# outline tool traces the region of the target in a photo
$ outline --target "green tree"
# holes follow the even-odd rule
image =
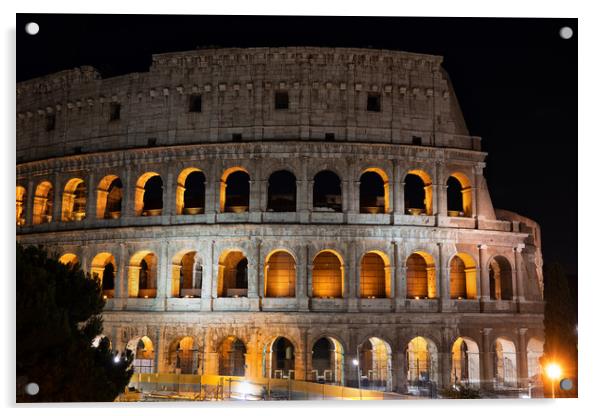
[[[17,402],[68,402],[113,401],[124,389],[132,375],[132,354],[117,354],[112,351],[106,337],[94,348],[93,341],[102,331],[102,320],[101,313],[105,303],[98,280],[88,278],[78,266],[68,266],[49,256],[43,248],[17,244],[16,255],[16,346]],[[40,391],[35,395],[26,394],[25,385],[36,382]]]
[[[545,334],[544,353],[541,362],[544,367],[547,363],[554,362],[560,364],[563,371],[563,378],[572,378],[575,387],[577,380],[577,334],[576,330],[577,322],[575,303],[570,291],[566,275],[561,265],[554,263],[544,269],[545,288],[544,295],[546,303],[544,317]],[[576,388],[567,392],[561,392],[557,383],[555,389],[557,397],[563,396],[570,397],[576,395]],[[547,382],[546,396],[551,396],[551,384]]]

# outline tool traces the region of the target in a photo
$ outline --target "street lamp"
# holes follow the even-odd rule
[[[546,370],[547,375],[552,381],[552,398],[555,399],[555,384],[557,380],[561,377],[562,371],[559,365],[555,363],[551,363],[547,365]]]

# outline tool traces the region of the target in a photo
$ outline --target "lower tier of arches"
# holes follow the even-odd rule
[[[410,317],[403,314],[349,314],[337,315],[331,314],[271,313],[258,315],[253,313],[223,313],[209,317],[192,314],[108,312],[104,315],[104,335],[116,351],[130,350],[134,355],[135,373],[215,374],[214,375],[295,379],[358,387],[358,375],[362,388],[386,391],[408,392],[430,384],[445,388],[456,384],[496,390],[515,389],[538,383],[541,371],[539,359],[543,354],[543,319],[542,315],[496,317],[497,326],[492,327],[493,318],[443,315],[424,317]]]

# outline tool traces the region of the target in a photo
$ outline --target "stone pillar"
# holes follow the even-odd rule
[[[400,242],[394,242],[395,280],[395,312],[403,312],[405,309],[405,305],[407,294],[406,278],[407,274],[406,264],[404,256],[405,252],[402,247]]]
[[[170,297],[179,297],[180,293],[180,276],[182,265],[178,265],[172,264],[171,267],[171,284],[169,289]],[[193,274],[195,272],[193,268]]]
[[[309,303],[308,300],[308,282],[307,278],[308,274],[307,263],[307,248],[303,247],[299,252],[298,262],[295,266],[296,276],[296,294],[297,302],[299,310],[303,310],[304,311],[308,310]]]
[[[529,328],[518,328],[518,349],[517,354],[518,380],[519,386],[524,387],[528,387],[529,381],[528,368],[528,364],[527,347],[526,334]]]
[[[394,349],[392,359],[393,374],[392,372],[393,380],[393,390],[399,393],[407,393],[408,384],[407,386],[406,357],[405,348],[402,347],[401,350]]]
[[[122,204],[123,202],[121,217],[130,217],[135,215],[135,210],[134,201],[136,193],[136,180],[129,164],[125,170],[122,185],[123,183],[123,187]]]
[[[259,200],[259,211],[266,212],[267,212],[268,196],[268,180],[258,180]]]
[[[207,175],[205,177],[205,201],[204,212],[206,216],[209,223],[215,223],[215,215],[219,210],[219,197],[215,194],[219,195],[219,186],[217,189],[215,184],[219,185],[219,183],[211,179],[213,177],[214,169],[211,169],[211,177]]]
[[[160,372],[164,370],[162,365],[163,359],[163,354],[162,350],[163,346],[163,341],[161,335],[161,327],[156,327],[152,332],[154,336],[152,340],[153,344],[154,352],[154,372]]]
[[[346,252],[347,252],[347,265],[346,269],[347,273],[344,273],[346,268],[343,268],[343,281],[347,281],[345,285],[345,290],[343,294],[347,299],[348,312],[358,312],[358,298],[360,294],[360,275],[361,263],[357,257],[357,247],[354,241],[348,245]]]
[[[513,248],[514,256],[513,283],[513,299],[518,303],[524,302],[525,300],[524,275],[522,265],[522,251],[525,246],[521,244]]]
[[[313,210],[313,203],[314,205],[313,196],[314,183],[313,179],[307,181],[307,186],[306,184],[307,190],[307,209],[310,214]]]
[[[451,383],[452,356],[451,351],[451,343],[452,337],[451,328],[445,328],[443,332],[441,350],[438,355],[439,355],[439,365],[440,379],[441,387],[445,389],[449,387]]]
[[[127,251],[125,243],[119,243],[119,250],[115,260],[116,260],[116,269],[115,284],[115,298],[128,298],[127,285],[127,264],[128,262]]]
[[[90,172],[86,180],[87,189],[86,212],[86,218],[88,223],[95,221],[96,217],[97,196],[96,183],[96,176],[94,172]]]
[[[349,188],[349,181],[345,179],[341,179],[341,187],[342,197],[341,201],[342,205],[342,212],[346,214],[353,212],[351,206],[353,202],[350,198],[352,198],[352,195],[350,195]]]
[[[166,175],[165,181],[163,187],[163,206],[162,215],[167,216],[176,215],[176,197],[175,193],[177,184],[174,184],[174,174],[171,168],[169,168]]]
[[[358,358],[358,341],[357,336],[358,328],[349,327],[349,342],[348,346],[349,350],[345,352],[344,359],[344,374],[345,380],[343,380],[341,384],[345,386],[356,388],[358,387],[358,367],[361,362]],[[354,365],[353,362],[354,360],[358,360],[358,366]]]
[[[449,278],[449,268],[446,264],[444,260],[444,256],[443,243],[437,243],[438,250],[437,253],[437,274],[438,296],[440,300],[440,306],[441,304],[444,310],[449,304],[450,297]]]
[[[361,181],[349,181],[350,186],[351,186],[349,194],[350,195],[349,212],[354,213],[360,213],[360,191]]]
[[[58,174],[59,173],[55,173],[54,178],[54,185],[53,205],[52,222],[58,222],[62,220],[61,212],[63,203],[62,204],[64,190],[63,185]]]
[[[402,176],[403,172],[402,168],[395,162],[393,169],[392,189],[393,191],[392,199],[393,203],[393,210],[394,214],[400,215],[404,213],[404,184]]]
[[[479,260],[480,282],[480,290],[481,288],[480,297],[482,308],[484,302],[489,302],[490,298],[489,271],[486,262],[486,255],[487,245],[483,244],[478,245],[479,253]]]
[[[265,188],[265,181],[261,180],[250,180],[249,183],[250,192],[249,199],[249,222],[261,222],[262,201],[263,197],[263,188]]]
[[[313,276],[313,264],[309,262],[309,258],[308,261],[306,268],[307,268],[307,289],[308,297],[311,298],[313,297],[312,274]]]
[[[28,181],[26,200],[25,224],[30,227],[33,223],[33,204],[35,197],[35,185],[32,179]]]
[[[157,297],[164,307],[165,303],[164,299],[167,297],[168,289],[168,284],[171,280],[171,276],[168,269],[169,264],[171,263],[169,257],[169,242],[164,242],[161,247],[161,248],[157,254],[159,256],[158,261],[157,286]]]
[[[443,167],[441,162],[437,162],[435,166],[435,183],[433,184],[433,188],[435,195],[433,195],[433,214],[440,216],[447,216],[447,202],[446,181],[443,175]]]
[[[482,342],[481,347],[482,351],[480,356],[481,360],[480,364],[481,380],[481,387],[487,389],[491,389],[493,386],[493,352],[491,352],[491,341],[490,337],[492,328],[482,328]]]
[[[249,310],[259,310],[259,284],[258,280],[259,272],[258,274],[260,252],[261,250],[261,240],[255,239],[249,249],[248,266],[248,288]]]

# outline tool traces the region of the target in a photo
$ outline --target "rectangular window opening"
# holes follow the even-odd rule
[[[286,91],[277,91],[275,94],[275,109],[288,109],[289,107],[289,99],[288,92]]]
[[[325,136],[325,141],[335,141],[335,134],[333,133],[326,133]]]
[[[412,139],[412,144],[415,145],[422,145],[422,137],[418,136],[413,136]]]
[[[190,94],[189,105],[189,112],[202,112],[202,96],[199,94],[192,94],[191,96]]]
[[[120,103],[119,103],[114,102],[110,103],[110,115],[109,120],[111,121],[115,121],[120,119],[120,115],[121,105]]]
[[[235,142],[241,142],[242,140],[242,134],[240,133],[233,133],[232,136],[232,141]]]
[[[46,117],[46,131],[51,131],[55,129],[56,119],[56,118],[55,114],[47,114]]]
[[[152,146],[156,146],[157,142],[157,139],[155,138],[148,138],[147,142],[147,146],[152,147]]]
[[[367,100],[367,111],[376,112],[380,112],[381,110],[381,98],[380,94],[369,94]]]

